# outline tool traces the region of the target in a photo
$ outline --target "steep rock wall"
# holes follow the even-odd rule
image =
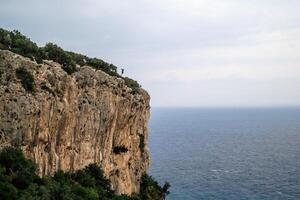
[[[146,171],[149,165],[149,157],[147,143],[148,136],[147,125],[149,117],[149,96],[146,91],[142,90],[137,94],[132,94],[131,89],[127,87],[122,79],[110,76],[101,71],[96,71],[88,66],[80,67],[76,73],[69,75],[63,70],[59,64],[49,61],[44,61],[44,64],[37,64],[29,59],[7,51],[0,51],[0,145],[20,145],[26,156],[34,161],[39,167],[39,175],[49,175],[60,169],[67,171],[73,171],[82,168],[91,163],[97,163],[102,166],[105,174],[111,181],[113,189],[118,193],[132,194],[138,192],[141,175]],[[15,71],[22,66],[33,75],[35,83],[35,92],[31,93],[25,90],[16,75]],[[127,152],[114,153],[114,147],[127,147]]]

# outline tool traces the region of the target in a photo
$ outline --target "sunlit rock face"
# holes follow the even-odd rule
[[[15,145],[21,146],[26,156],[34,161],[38,166],[39,175],[50,175],[59,169],[66,171],[72,171],[80,169],[91,163],[97,163],[102,166],[105,174],[112,182],[112,188],[118,193],[132,194],[138,192],[141,175],[146,171],[149,165],[149,158],[147,142],[148,136],[147,126],[150,112],[148,93],[141,89],[138,94],[133,94],[121,78],[113,77],[101,71],[97,71],[87,66],[79,67],[77,72],[69,75],[62,69],[60,65],[51,61],[46,61],[42,64],[37,64],[29,59],[7,51],[0,51],[0,146]],[[16,69],[23,67],[34,76],[34,92],[29,92],[25,90],[20,81],[16,76]],[[127,151],[115,153],[113,147],[125,147]]]

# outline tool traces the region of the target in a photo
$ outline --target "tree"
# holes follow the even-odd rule
[[[162,187],[150,176],[146,174],[145,173],[142,177],[140,192],[140,198],[143,200],[161,200],[166,198],[166,197],[169,193],[170,184],[167,181],[163,187]]]
[[[63,69],[69,74],[71,74],[76,71],[76,63],[73,61],[71,56],[60,47],[55,44],[51,43],[47,43],[44,49],[47,59],[49,59],[61,64]]]

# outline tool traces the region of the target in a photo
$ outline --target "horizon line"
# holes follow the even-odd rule
[[[295,108],[300,109],[300,105],[283,105],[281,106],[151,106],[151,108],[173,108],[190,109],[194,108],[201,109],[287,109],[287,108],[291,109]]]

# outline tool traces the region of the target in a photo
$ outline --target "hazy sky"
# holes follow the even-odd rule
[[[118,66],[125,68],[125,75],[138,80],[145,89],[151,94],[151,106],[228,106],[232,107],[247,106],[289,106],[300,105],[300,0],[109,0],[105,1],[97,0],[0,0],[0,26],[10,30],[17,29],[41,45],[50,41],[56,43],[66,49],[101,58]]]

